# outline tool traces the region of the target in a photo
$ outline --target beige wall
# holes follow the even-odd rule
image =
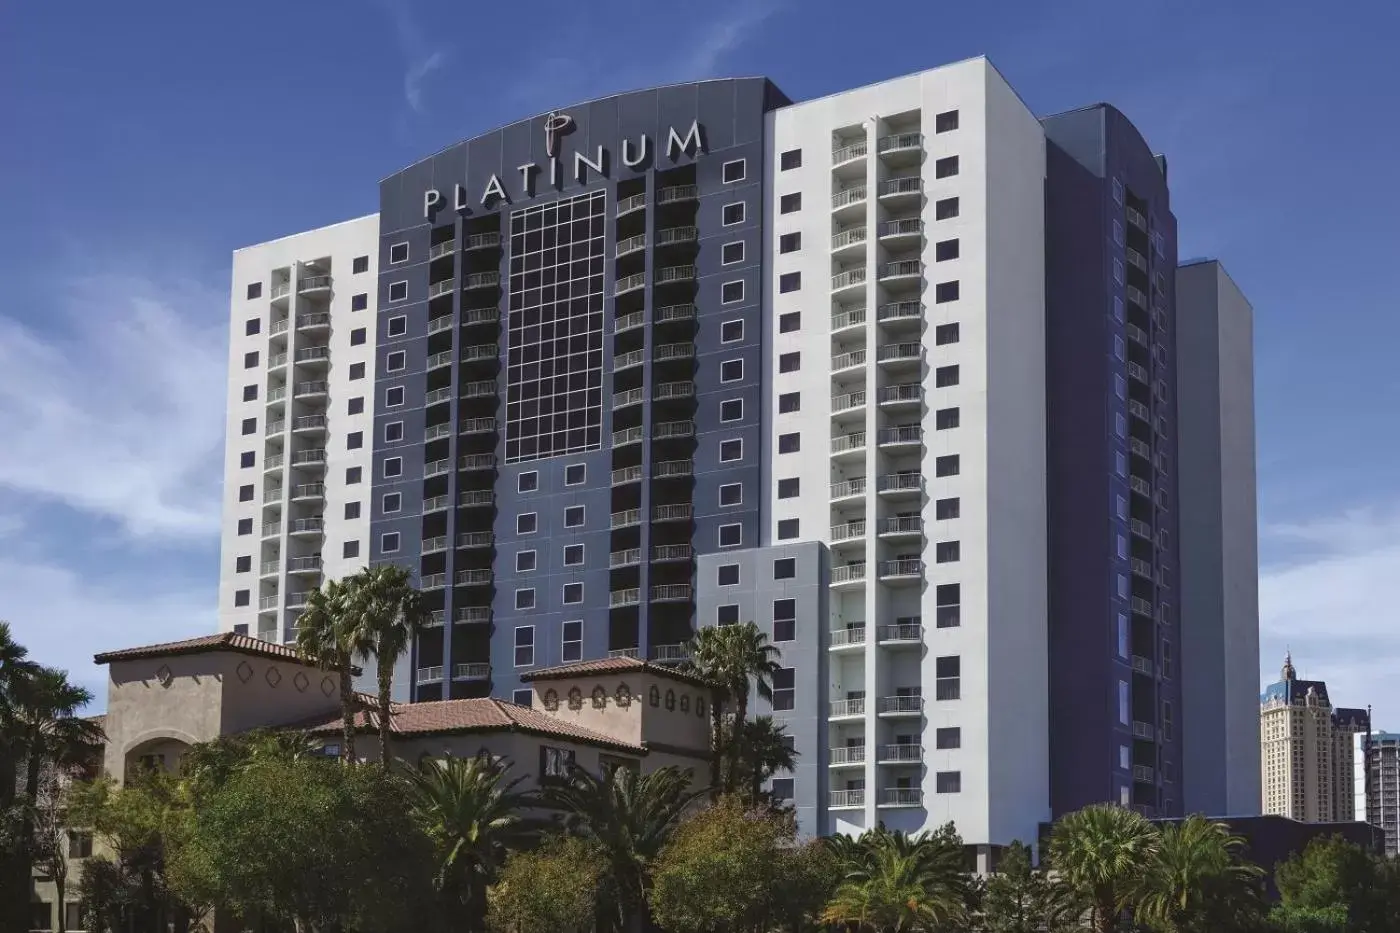
[[[709,753],[709,690],[679,681],[646,673],[625,673],[543,681],[533,684],[533,706],[552,717],[616,737],[626,742],[692,750],[703,760]],[[576,690],[577,701],[570,703],[571,692]],[[595,701],[595,692],[600,689],[601,697]],[[619,702],[619,695],[629,699]]]

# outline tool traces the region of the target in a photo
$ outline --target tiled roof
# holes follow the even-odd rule
[[[669,666],[649,663],[635,658],[617,657],[577,662],[533,671],[520,675],[522,681],[563,679],[613,673],[646,673],[700,686],[708,686],[708,682],[698,675]]]
[[[172,642],[121,649],[99,654],[93,658],[96,664],[106,664],[118,661],[133,660],[221,651],[230,651],[260,657],[317,667],[321,666],[302,659],[294,648],[246,635],[227,632]],[[353,673],[361,674],[357,667]]]
[[[406,737],[439,734],[504,731],[516,731],[620,749],[635,753],[645,753],[645,748],[550,716],[531,708],[492,698],[475,698],[392,705],[391,733]],[[339,712],[289,727],[317,734],[339,734],[343,727]],[[357,731],[377,733],[379,726],[378,709],[364,708],[356,716]]]

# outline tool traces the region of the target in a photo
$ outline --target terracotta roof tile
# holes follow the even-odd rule
[[[107,664],[117,661],[132,660],[220,651],[229,651],[316,667],[322,666],[303,660],[294,648],[246,635],[225,632],[178,641],[116,650],[98,654],[93,658],[96,664]],[[361,673],[357,667],[355,674]]]
[[[708,682],[698,675],[669,666],[650,663],[635,658],[615,657],[589,660],[532,671],[521,675],[521,681],[564,679],[610,673],[646,673],[691,684],[707,686]]]

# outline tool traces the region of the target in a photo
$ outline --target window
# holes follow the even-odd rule
[[[960,472],[960,464],[959,455],[956,454],[937,457],[935,461],[935,475],[940,477],[958,475]]]
[[[409,258],[409,244],[406,242],[402,242],[391,245],[389,253],[389,260],[390,264],[396,264],[404,262]]]
[[[526,688],[513,690],[512,702],[519,706],[524,706],[528,707],[532,705],[533,690]]]
[[[1172,647],[1170,642],[1163,640],[1161,644],[1161,672],[1163,677],[1170,679],[1173,675],[1173,660]]]
[[[794,778],[776,778],[771,781],[771,796],[774,803],[784,803],[794,800]]]
[[[787,433],[779,435],[778,440],[778,450],[779,454],[795,453],[800,451],[801,445],[801,437],[800,433]]]
[[[743,280],[727,282],[722,285],[721,303],[730,304],[740,302],[744,300],[745,289]]]
[[[398,421],[386,423],[384,427],[384,435],[385,441],[390,443],[402,440],[404,435],[403,422]]]
[[[955,110],[938,113],[935,117],[935,133],[940,133],[952,131],[958,129],[959,125],[959,112]]]
[[[723,206],[722,213],[722,225],[727,226],[737,225],[743,223],[746,215],[744,202],[734,202]]]
[[[1128,725],[1130,721],[1130,703],[1128,682],[1120,680],[1117,685],[1118,703],[1118,717],[1120,724]]]
[[[564,480],[564,486],[575,486],[583,484],[586,479],[586,464],[568,464],[565,469]]]
[[[955,218],[959,216],[959,199],[955,197],[937,200],[935,206],[935,214],[936,220],[942,220]]]
[[[743,377],[744,368],[742,359],[734,359],[722,361],[720,367],[720,382],[727,383],[741,381]]]
[[[795,599],[787,598],[773,601],[774,641],[790,641],[795,639],[795,630],[796,610]]]
[[[244,589],[235,591],[234,600],[234,607],[246,607],[250,605],[250,590]]]
[[[957,300],[960,296],[960,285],[958,280],[948,282],[938,283],[935,289],[935,303],[945,303]]]
[[[801,313],[797,311],[783,313],[779,319],[779,333],[790,333],[800,330],[801,324]]]
[[[406,351],[392,351],[386,355],[385,362],[385,370],[390,373],[404,370],[406,367]]]
[[[347,449],[351,450],[360,449],[363,445],[363,432],[356,431],[347,434]]]
[[[395,478],[402,475],[402,457],[392,457],[384,459],[383,464],[382,475],[386,478]]]
[[[800,392],[780,393],[778,400],[779,404],[778,409],[780,413],[792,413],[800,410]]]
[[[801,167],[802,163],[802,151],[800,148],[783,152],[780,156],[780,170],[785,171],[792,170]]]
[[[575,751],[547,746],[540,746],[540,781],[545,782],[552,780],[560,780],[568,778],[574,766],[575,760]]]
[[[778,481],[777,490],[777,497],[780,499],[793,498],[800,494],[800,478],[783,478]]]
[[[960,517],[960,499],[956,497],[939,499],[935,503],[936,520],[948,520]]]
[[[784,254],[799,251],[801,248],[801,232],[792,233],[781,235],[779,241],[780,253]]]
[[[357,467],[346,468],[345,479],[346,484],[357,484],[361,482],[362,474],[362,467]]]
[[[564,566],[579,566],[584,563],[585,553],[585,546],[582,544],[572,544],[565,546],[563,554],[563,562]]]
[[[524,588],[515,590],[514,597],[514,605],[517,610],[524,610],[533,609],[536,601],[535,596],[535,590],[532,588]]]
[[[722,182],[726,184],[734,183],[744,180],[746,176],[746,159],[738,159],[723,163],[722,168]]]
[[[1119,284],[1123,284],[1124,278],[1124,267],[1123,262],[1119,259],[1115,258],[1113,262],[1113,277],[1115,282]]]
[[[936,598],[936,628],[960,627],[960,584],[956,583],[938,585],[935,590]]]
[[[357,501],[344,503],[344,518],[347,520],[355,520],[360,518],[361,514],[361,503]]]
[[[935,563],[941,563],[956,562],[960,560],[960,541],[946,541],[937,543],[935,549]]]
[[[516,521],[516,533],[519,535],[532,534],[537,531],[537,513],[530,512],[518,515]]]
[[[352,274],[360,274],[368,271],[369,267],[369,256],[355,257],[352,261]]]
[[[351,415],[362,414],[364,411],[364,397],[353,397],[348,400],[347,409],[347,414]]]
[[[956,365],[938,367],[935,372],[935,383],[936,387],[949,387],[959,384],[959,367]]]
[[[742,525],[736,523],[732,524],[721,525],[718,530],[718,547],[736,547],[741,545],[742,541]]]
[[[536,551],[532,550],[524,550],[516,553],[515,558],[515,568],[517,573],[521,573],[535,571],[537,564],[537,558]]]
[[[239,502],[253,501],[255,486],[250,484],[240,486],[239,491]]]
[[[799,535],[799,519],[793,518],[779,520],[777,524],[777,536],[778,540],[789,540],[796,539]]]
[[[745,325],[742,319],[726,321],[721,324],[721,343],[727,343],[741,341],[744,336]]]
[[[251,336],[260,333],[260,319],[256,318],[248,319],[245,324],[245,336]]]
[[[368,297],[367,293],[360,293],[352,296],[351,301],[351,311],[359,311],[367,309],[368,303]]]
[[[567,662],[580,660],[582,655],[582,620],[569,620],[562,623],[561,646],[561,660]]]
[[[960,342],[960,328],[958,322],[948,324],[938,325],[935,330],[935,339],[936,345],[946,345]]]
[[[1119,657],[1125,660],[1129,659],[1130,625],[1127,614],[1123,612],[1118,612],[1116,617],[1117,639],[1117,653]]]
[[[262,282],[255,282],[247,285],[247,289],[246,296],[249,301],[261,297],[262,291]]]
[[[719,488],[718,498],[720,507],[739,506],[742,502],[742,484],[738,483],[732,483],[730,484],[722,484]]]
[[[959,793],[961,789],[961,779],[959,771],[949,771],[945,772],[936,772],[935,791],[940,794]]]
[[[791,579],[795,578],[795,558],[784,558],[773,561],[773,576],[775,580]]]
[[[255,465],[255,451],[245,451],[240,454],[240,468],[248,468]]]
[[[564,514],[564,526],[567,528],[577,528],[583,526],[585,521],[585,507],[581,505],[566,507]]]
[[[956,700],[960,698],[960,656],[944,656],[935,658],[935,672],[936,700]]]
[[[580,582],[574,582],[565,584],[562,591],[563,603],[566,605],[574,605],[582,603],[584,599],[584,584]]]
[[[960,421],[960,409],[955,407],[954,408],[942,409],[936,411],[936,430],[942,430],[951,429],[959,427]]]
[[[961,747],[960,727],[943,727],[936,729],[935,736],[935,744],[937,749],[957,749]]]
[[[251,556],[238,556],[235,561],[235,573],[241,573],[251,572]]]
[[[392,514],[397,513],[401,510],[402,504],[402,498],[400,493],[394,492],[385,494],[382,498],[381,503],[381,511],[386,514]]]
[[[797,351],[786,353],[779,355],[779,372],[786,373],[800,370],[801,362],[801,354]]]
[[[365,378],[366,368],[365,362],[356,362],[349,365],[349,379],[353,381]]]
[[[935,248],[935,261],[939,262],[951,260],[959,258],[960,252],[960,241],[956,238],[937,242]]]
[[[244,354],[244,368],[254,368],[258,367],[259,355],[258,351],[251,351]]]
[[[793,272],[780,275],[779,280],[779,287],[780,293],[789,293],[801,289],[801,272]]]
[[[795,668],[778,668],[773,673],[772,679],[773,691],[772,708],[776,711],[783,711],[795,709]]]
[[[739,607],[736,603],[717,606],[716,620],[716,624],[721,626],[737,624],[739,616]],[[736,581],[737,583],[737,566],[735,566]]]
[[[385,401],[386,407],[401,407],[404,403],[404,388],[401,386],[386,388],[385,397]],[[363,407],[363,400],[361,400],[361,411]]]
[[[935,178],[941,178],[950,177],[959,174],[959,160],[957,155],[936,159],[935,166]]]
[[[787,214],[800,211],[802,203],[802,197],[800,192],[782,195],[780,201],[780,214]]]
[[[1112,198],[1117,203],[1122,204],[1124,193],[1123,185],[1120,179],[1114,178],[1112,181]]]
[[[743,454],[743,443],[741,439],[722,440],[719,450],[719,459],[721,463],[732,462],[736,462],[742,460]]]
[[[743,403],[742,399],[723,400],[720,405],[720,422],[732,422],[742,420],[743,416]]]
[[[359,557],[360,542],[357,540],[343,542],[342,555],[344,559],[350,559]]]
[[[527,471],[519,474],[517,482],[517,491],[523,493],[536,491],[538,488],[538,471]]]
[[[721,586],[727,586],[738,585],[740,581],[740,572],[738,564],[727,564],[718,566],[717,571],[717,584]]]
[[[390,283],[388,291],[388,300],[392,302],[405,300],[407,297],[408,282],[403,280]]]
[[[396,316],[388,319],[386,323],[386,334],[390,337],[396,337],[405,335],[407,331],[407,316]]]
[[[237,529],[238,536],[249,535],[252,533],[253,520],[249,518],[238,520]]]
[[[726,265],[737,264],[744,260],[745,253],[744,244],[741,240],[737,242],[727,243],[722,246],[721,259],[721,264]]]
[[[514,633],[514,667],[521,667],[534,665],[534,635],[535,627],[530,625],[516,627]]]

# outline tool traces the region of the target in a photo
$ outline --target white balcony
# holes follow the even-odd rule
[[[420,668],[416,671],[416,684],[421,685],[425,685],[442,683],[444,679],[444,667],[440,665]]]
[[[639,605],[641,600],[641,588],[628,588],[609,592],[609,608],[619,608]]]
[[[453,621],[457,624],[489,624],[492,619],[492,609],[488,606],[470,606],[468,607],[458,607],[454,612]]]
[[[834,194],[831,201],[833,216],[838,219],[852,218],[864,213],[864,206],[867,199],[867,187],[862,184],[846,188]]]
[[[669,504],[657,505],[652,508],[651,519],[653,523],[683,521],[689,522],[693,516],[693,506],[687,503],[682,504]]]
[[[882,498],[893,499],[916,497],[922,493],[924,486],[924,480],[922,474],[918,472],[907,472],[903,473],[886,474],[879,477],[877,489]]]
[[[501,241],[500,234],[496,232],[487,232],[468,235],[463,251],[472,251],[497,248]]]
[[[1153,540],[1153,535],[1152,526],[1147,522],[1137,519],[1129,519],[1129,531],[1136,536],[1149,541]]]
[[[620,217],[633,212],[644,209],[647,203],[645,191],[628,197],[619,201],[617,205],[616,215]]]
[[[922,263],[918,260],[898,260],[881,264],[879,268],[879,280],[881,284],[890,287],[916,286],[921,279],[923,270]]]
[[[910,201],[916,201],[922,197],[923,189],[922,177],[914,176],[887,179],[879,184],[879,199],[886,203]]]
[[[916,717],[921,716],[924,708],[924,699],[920,696],[897,695],[880,698],[878,702],[878,714],[884,718]]]
[[[487,398],[495,398],[498,392],[496,380],[478,380],[463,384],[460,397],[464,399]]]
[[[833,256],[837,256],[862,254],[867,240],[867,229],[864,225],[843,231],[833,235],[831,241],[831,252]]]
[[[459,663],[453,665],[452,675],[454,681],[482,681],[491,679],[491,665],[487,663]]]
[[[466,569],[457,571],[454,577],[454,586],[491,586],[493,579],[493,574],[491,569]]]
[[[690,399],[694,397],[695,391],[693,381],[674,381],[656,384],[653,398],[658,401]]]
[[[895,165],[917,163],[922,157],[924,141],[921,133],[902,133],[883,136],[878,140],[877,147],[881,159],[888,164]]]
[[[848,588],[864,584],[866,577],[866,566],[862,561],[841,566],[831,568],[829,584],[832,588]]]
[[[923,518],[916,516],[891,516],[880,520],[877,533],[882,540],[911,540],[923,537]]]
[[[846,370],[853,370],[864,366],[867,358],[867,351],[862,349],[835,354],[831,359],[831,369],[834,374]]]
[[[922,325],[923,315],[923,306],[921,302],[912,300],[886,303],[879,306],[877,310],[877,321],[883,326],[892,331],[904,328],[916,329]]]
[[[267,473],[281,469],[285,463],[285,455],[279,454],[265,456],[263,463],[263,472]]]
[[[610,517],[610,529],[616,529],[640,525],[641,521],[641,509],[631,509],[612,513]]]
[[[294,387],[294,398],[299,400],[316,397],[325,396],[328,391],[328,381],[314,380],[296,383]]]
[[[882,645],[893,645],[918,644],[922,642],[923,630],[921,624],[907,623],[880,625],[877,631],[878,642]]]
[[[895,385],[881,386],[878,390],[878,402],[881,408],[889,409],[919,406],[922,401],[922,385],[918,383],[908,383]]]
[[[644,429],[639,426],[614,431],[611,438],[611,443],[614,448],[642,442],[644,435]]]
[[[678,304],[664,305],[655,309],[653,317],[656,324],[666,323],[687,322],[695,320],[696,314],[696,306],[692,303],[680,303]]]
[[[460,549],[479,549],[490,548],[494,546],[494,534],[490,531],[483,531],[479,532],[466,532],[457,534],[456,547]]]
[[[313,346],[296,349],[294,357],[296,364],[307,366],[323,366],[329,363],[330,352],[328,346]]]
[[[667,422],[658,422],[653,426],[652,435],[653,440],[684,439],[693,437],[695,432],[694,422],[690,421],[671,421]]]
[[[423,514],[438,512],[447,510],[450,506],[450,497],[445,494],[425,499],[422,506],[422,510]]]
[[[274,301],[288,297],[291,292],[291,288],[290,283],[285,282],[273,284],[270,289],[270,299]]]
[[[1131,666],[1133,671],[1151,677],[1155,676],[1155,667],[1154,663],[1151,659],[1134,654],[1131,658]]]
[[[862,625],[851,625],[844,628],[834,629],[830,631],[829,650],[838,653],[844,651],[862,648],[866,642],[866,627]]]
[[[863,765],[866,759],[866,750],[864,745],[833,747],[829,750],[829,767],[837,768]]]
[[[421,540],[421,554],[428,554],[446,551],[448,540],[446,536],[437,536]]]
[[[635,311],[616,318],[614,322],[614,333],[623,333],[638,328],[643,327],[645,323],[645,313],[642,311]]]
[[[444,367],[451,366],[453,362],[453,351],[449,350],[445,350],[428,356],[426,362],[426,369],[430,371],[436,369]]]
[[[878,575],[882,582],[891,583],[915,583],[922,579],[924,573],[925,565],[921,559],[901,558],[897,559],[880,561],[878,565]]]
[[[869,149],[867,141],[861,140],[832,150],[832,169],[838,169],[853,163],[863,163],[867,156]]]
[[[690,544],[671,544],[667,545],[656,545],[652,546],[651,561],[655,563],[680,562],[687,562],[693,559],[693,551]]]
[[[694,185],[679,185],[659,189],[657,193],[657,204],[668,204],[694,201],[698,199],[698,188]]]
[[[862,266],[843,271],[832,276],[831,289],[834,294],[839,294],[845,291],[863,287],[867,279],[867,269]]]
[[[279,595],[275,595],[259,597],[259,611],[275,610],[278,606]]]
[[[1132,771],[1134,780],[1138,782],[1149,783],[1153,783],[1155,779],[1155,773],[1153,767],[1142,765],[1133,765]]]
[[[427,299],[432,300],[446,296],[451,295],[455,287],[455,281],[450,278],[441,281],[430,283],[427,290]]]
[[[615,256],[619,258],[627,255],[645,250],[647,242],[646,234],[641,234],[618,241],[616,245]]]
[[[625,370],[643,365],[646,357],[644,349],[637,349],[613,356],[613,368],[614,372]],[[639,389],[634,391],[642,391]]]
[[[428,462],[424,464],[423,473],[424,478],[430,478],[436,476],[445,474],[451,471],[452,463],[450,459],[445,458],[434,461]]]
[[[697,268],[692,265],[682,265],[663,268],[657,272],[655,279],[657,285],[692,282],[697,278]]]
[[[301,556],[288,558],[287,563],[287,569],[289,573],[302,574],[319,574],[322,569],[322,559],[318,556]]]
[[[831,454],[832,458],[839,461],[846,460],[863,460],[867,442],[866,432],[860,431],[839,435],[834,435],[831,439]]]
[[[299,278],[297,290],[299,294],[314,293],[328,291],[331,287],[331,275],[312,275]]]
[[[423,574],[420,581],[420,589],[425,591],[441,589],[446,586],[446,573]]]
[[[476,307],[462,310],[462,326],[491,325],[498,324],[500,320],[500,312],[498,307]]]
[[[1140,721],[1133,721],[1131,726],[1133,737],[1152,741],[1155,737],[1155,729],[1152,724]]]
[[[698,239],[698,228],[691,226],[680,226],[658,230],[656,238],[656,244],[658,248],[695,243]]]
[[[918,788],[885,788],[880,791],[878,806],[884,808],[908,807],[915,808],[922,806],[922,790]]]
[[[434,261],[438,259],[451,256],[456,251],[456,238],[437,243],[431,246],[429,250],[428,257],[430,261]]]
[[[867,320],[867,313],[865,307],[859,307],[833,313],[831,326],[833,337],[849,330],[863,329]]]
[[[913,241],[921,238],[924,230],[923,220],[917,218],[903,218],[881,222],[878,229],[878,238],[883,242]]]
[[[833,396],[831,400],[831,412],[834,417],[853,412],[860,412],[863,416],[868,394],[864,389],[859,391]]]
[[[458,470],[465,472],[488,472],[496,469],[496,458],[494,454],[468,454],[460,457],[458,463]]]
[[[864,538],[866,533],[866,521],[858,520],[832,525],[830,533],[832,545]]]
[[[296,315],[296,329],[301,332],[330,329],[331,321],[331,315],[326,312],[312,312]]]
[[[846,720],[863,718],[865,714],[865,698],[850,698],[830,701],[829,720]]]
[[[608,658],[623,658],[638,659],[640,655],[638,647],[627,647],[625,648],[617,648],[609,649],[608,654]]]
[[[322,517],[312,517],[292,520],[287,530],[290,535],[301,537],[306,536],[318,536],[324,532],[324,523]]]
[[[693,462],[688,460],[655,461],[652,466],[652,478],[660,479],[690,478],[694,472]]]
[[[424,441],[427,442],[448,437],[452,434],[453,428],[450,423],[442,423],[427,427],[424,432]]]
[[[464,283],[464,290],[484,290],[498,287],[500,283],[500,274],[496,271],[487,271],[466,275]]]
[[[923,761],[923,749],[921,745],[910,743],[881,744],[877,754],[877,762],[883,764],[894,764],[917,763]]]
[[[641,548],[631,548],[610,552],[609,557],[609,568],[613,569],[640,565],[642,556]]]
[[[679,360],[692,360],[695,356],[695,347],[693,343],[667,343],[654,346],[652,356],[653,362],[661,362]]]
[[[829,792],[829,809],[835,810],[864,808],[865,802],[865,791],[860,789],[853,790],[837,790]]]
[[[677,644],[663,644],[651,646],[651,661],[667,664],[676,664],[688,662],[690,658],[689,644],[684,643]]]
[[[495,507],[495,494],[493,490],[474,490],[462,492],[459,496],[457,504],[461,507],[473,508],[478,507]]]
[[[303,434],[324,434],[328,427],[328,420],[325,414],[316,414],[296,417],[293,421],[292,429],[294,433]]]
[[[327,451],[323,448],[312,448],[294,452],[290,461],[292,466],[313,469],[322,469],[327,459]]]
[[[641,481],[643,474],[643,468],[639,465],[635,465],[618,469],[612,471],[610,477],[610,485],[614,487]]]
[[[916,369],[923,359],[923,346],[917,342],[900,342],[880,345],[877,352],[877,359],[883,368],[891,370],[909,368],[911,363]]]
[[[635,388],[613,393],[612,399],[612,408],[614,411],[640,404],[644,401],[645,396],[643,388]]]
[[[862,476],[830,485],[829,497],[833,503],[865,496],[867,486],[866,479]]]

